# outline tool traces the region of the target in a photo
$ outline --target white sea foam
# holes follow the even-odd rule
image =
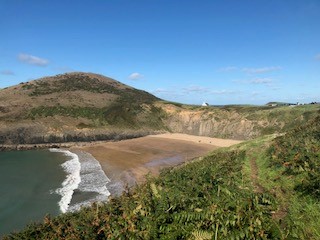
[[[95,202],[106,202],[110,194],[108,190],[106,185],[111,181],[105,174],[101,167],[100,163],[90,154],[86,152],[77,152],[80,160],[81,166],[80,174],[81,178],[81,181],[79,185],[77,190],[81,192],[88,193],[92,193],[88,199],[82,199],[81,201],[71,205],[69,211],[75,211],[79,210],[83,206],[88,206]]]
[[[81,181],[80,173],[81,167],[81,166],[78,155],[66,150],[57,149],[51,148],[53,149],[48,149],[52,152],[60,152],[67,156],[72,158],[61,165],[64,170],[67,174],[66,179],[62,182],[62,187],[56,190],[56,194],[57,193],[62,196],[61,199],[58,204],[59,204],[60,210],[64,213],[68,211],[69,205],[72,199],[73,194],[75,189],[77,189]]]

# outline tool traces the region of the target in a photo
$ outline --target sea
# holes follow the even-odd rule
[[[110,194],[108,187],[111,183],[110,179],[106,176],[99,163],[93,156],[88,153],[79,151],[75,152],[62,149],[48,149],[46,150],[18,151],[0,152],[0,240],[3,235],[20,230],[32,223],[40,223],[46,215],[56,216],[62,213],[77,211],[83,206],[88,206],[95,202],[106,202]]]

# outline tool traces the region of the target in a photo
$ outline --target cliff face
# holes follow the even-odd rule
[[[209,120],[207,114],[191,113],[187,113],[172,115],[168,118],[167,123],[168,126],[171,130],[173,132],[185,133],[195,135],[217,137],[236,139],[250,139],[257,136],[261,133],[255,130],[255,124],[252,122],[241,118],[241,116],[238,116],[238,120],[232,119],[216,120],[214,117]]]
[[[0,144],[6,145],[39,144],[43,144],[75,142],[89,142],[93,141],[114,140],[118,140],[134,138],[144,136],[152,133],[152,131],[144,130],[128,130],[112,129],[114,130],[106,129],[85,129],[79,130],[53,131],[48,129],[43,126],[35,125],[21,125],[17,127],[13,127],[9,129],[4,129],[0,130]]]
[[[276,108],[264,107],[242,107],[238,106],[230,107],[219,107],[201,108],[191,107],[187,108],[183,107],[179,107],[172,104],[166,104],[162,106],[167,115],[165,123],[172,132],[185,133],[189,134],[216,137],[244,140],[251,139],[265,134],[278,133],[288,130],[311,119],[317,115],[317,109],[320,107],[307,106],[291,108],[289,107]]]
[[[244,118],[240,115],[235,113],[226,113],[224,117],[215,116],[211,113],[207,113],[203,111],[189,111],[185,111],[170,113],[168,118],[166,122],[168,127],[174,132],[185,133],[195,135],[215,137],[229,138],[234,139],[250,139],[260,135],[260,132],[256,128],[256,123],[255,123]]]

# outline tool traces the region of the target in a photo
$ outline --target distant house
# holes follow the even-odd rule
[[[269,106],[274,107],[278,106],[278,104],[274,102],[270,102],[265,105]]]
[[[208,106],[210,105],[206,102],[204,102],[203,101],[202,106]]]

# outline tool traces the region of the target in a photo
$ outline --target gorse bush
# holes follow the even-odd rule
[[[90,208],[85,208],[76,213],[69,213],[53,218],[47,217],[42,224],[31,225],[21,232],[9,236],[4,239],[278,239],[278,228],[272,220],[270,212],[274,209],[274,200],[270,195],[253,193],[243,180],[241,170],[245,155],[245,151],[236,151],[226,152],[220,151],[212,155],[176,168],[163,171],[158,179],[151,178],[144,184],[126,192],[120,197],[111,199],[108,203],[102,205],[98,204],[94,205]]]

